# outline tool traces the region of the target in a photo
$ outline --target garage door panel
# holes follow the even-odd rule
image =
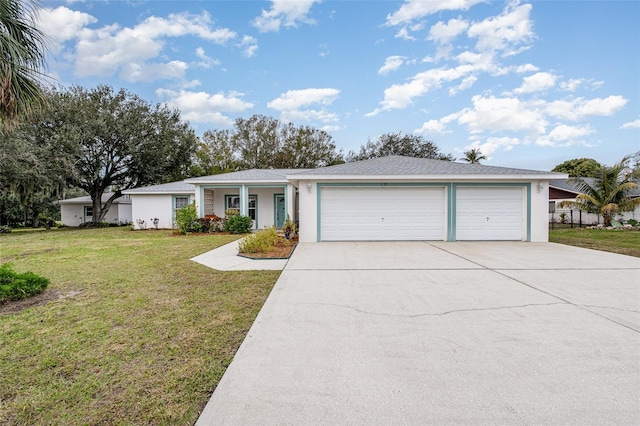
[[[326,241],[347,240],[442,240],[444,233],[444,190],[440,188],[426,188],[422,187],[410,188],[395,187],[391,188],[323,188],[321,194],[321,239]]]
[[[523,196],[521,187],[495,187],[493,188],[458,188],[456,192],[456,240],[523,240]]]

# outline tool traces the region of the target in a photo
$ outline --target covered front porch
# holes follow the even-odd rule
[[[280,230],[288,214],[292,221],[297,221],[297,197],[296,188],[290,183],[257,184],[206,184],[196,185],[195,200],[199,217],[214,215],[224,217],[229,209],[237,210],[241,215],[251,217],[253,224],[253,229],[262,229],[266,227],[275,225]]]

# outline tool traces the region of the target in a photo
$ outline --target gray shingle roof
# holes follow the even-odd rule
[[[549,186],[559,189],[571,192],[578,194],[579,192],[577,188],[575,183],[570,179],[555,179],[549,181]],[[632,191],[628,194],[632,197],[640,197],[640,181],[637,181],[639,187]],[[591,178],[583,178],[586,183],[593,186],[595,179]]]
[[[128,194],[155,194],[184,193],[195,193],[195,186],[184,181],[178,181],[169,183],[150,186],[145,187],[135,188],[123,191],[123,193]]]
[[[303,171],[311,170],[309,169],[252,169],[215,175],[205,176],[187,179],[186,182],[195,183],[213,183],[242,182],[259,182],[268,181],[272,182],[276,181],[286,183],[287,181],[286,176]]]
[[[294,177],[317,176],[372,176],[376,175],[387,176],[416,176],[439,175],[502,175],[506,176],[513,175],[543,175],[548,176],[553,174],[552,172],[500,167],[477,164],[458,163],[449,161],[399,156],[389,156],[337,165],[296,173]],[[567,174],[555,174],[560,177]],[[293,174],[288,175],[293,178]]]
[[[91,197],[87,195],[87,196],[78,197],[67,199],[57,201],[60,204],[88,204],[92,203]],[[113,204],[131,204],[131,201],[129,197],[124,197],[122,196],[114,200]],[[106,203],[113,194],[112,192],[108,192],[103,194],[101,200],[102,203]]]

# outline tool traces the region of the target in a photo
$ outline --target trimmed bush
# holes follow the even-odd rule
[[[10,263],[5,263],[0,268],[0,304],[4,303],[8,301],[25,299],[40,293],[47,287],[50,281],[46,278],[30,272],[20,273],[16,273],[11,267]]]
[[[277,245],[279,237],[276,230],[275,226],[271,226],[246,237],[238,244],[239,251],[243,253],[247,253],[251,254],[256,253],[265,253],[273,250],[276,245]]]
[[[252,220],[249,216],[234,215],[230,215],[225,223],[225,231],[234,234],[249,233],[252,227]]]
[[[179,233],[184,234],[196,232],[201,232],[202,224],[198,221],[198,217],[196,209],[195,203],[192,203],[184,207],[177,209],[175,215],[175,221],[177,229]]]

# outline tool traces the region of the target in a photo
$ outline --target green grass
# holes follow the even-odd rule
[[[278,277],[280,272],[255,271],[241,272],[219,272],[193,262],[189,258],[234,240],[238,236],[174,236],[168,231],[133,232],[124,227],[80,230],[67,229],[50,232],[7,234],[0,236],[0,263],[11,261],[16,272],[28,270],[52,279],[48,291],[73,295],[12,314],[0,315],[0,424],[83,424],[102,425],[125,424],[193,424],[222,376]]]
[[[557,243],[610,252],[640,257],[640,231],[636,230],[616,230],[596,229],[566,228],[564,229],[555,229],[549,231],[549,241]]]

